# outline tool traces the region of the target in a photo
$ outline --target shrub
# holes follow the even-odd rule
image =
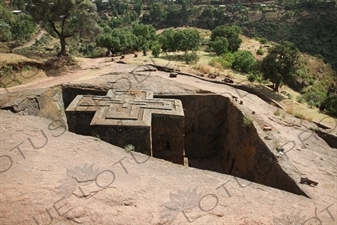
[[[129,144],[125,146],[124,147],[125,151],[128,153],[133,152],[131,151],[135,151],[135,146],[131,145],[133,144]]]
[[[90,57],[95,57],[93,58],[98,57],[102,57],[103,54],[104,56],[104,52],[105,52],[103,48],[102,48],[97,47],[93,49],[88,55]]]
[[[230,53],[225,53],[227,54],[222,55],[220,62],[225,69],[230,68],[231,68],[234,61],[235,61],[234,54]]]
[[[187,64],[194,63],[194,64],[197,63],[200,58],[194,50],[193,52],[189,53],[185,53],[184,58],[184,59]]]
[[[263,55],[264,54],[264,50],[260,47],[257,51],[256,54],[259,55]]]
[[[326,94],[318,89],[319,88],[312,87],[308,87],[310,88],[305,89],[301,96],[302,99],[307,102],[310,106],[319,105],[324,101]]]
[[[221,58],[219,57],[215,57],[211,59],[208,64],[211,66],[215,67],[217,64],[221,64]]]
[[[308,103],[309,107],[311,108],[317,105],[315,103],[313,100],[309,100]]]
[[[287,93],[287,95],[290,100],[294,98],[293,97],[290,93]]]
[[[254,63],[255,62],[255,58],[251,52],[249,51],[242,51],[240,50],[234,53],[234,61],[232,65],[234,68],[247,73],[249,72],[251,67]]]
[[[273,114],[276,116],[280,116],[280,112],[278,108],[276,111],[275,110]]]
[[[252,121],[249,117],[245,116],[243,118],[243,126],[247,127],[251,127],[252,123]]]
[[[158,43],[156,46],[155,44],[152,48],[152,55],[156,58],[158,58],[160,54],[161,48],[161,47]]]
[[[301,95],[297,97],[297,102],[302,103],[306,102],[302,95]]]
[[[253,74],[251,72],[248,76],[248,81],[252,82],[252,83],[256,80],[256,76]]]
[[[305,115],[301,114],[302,113],[295,112],[294,116],[299,119],[304,120],[305,119]]]
[[[335,115],[337,115],[337,96],[333,95],[326,97],[323,103],[324,105],[325,110],[326,110],[331,113]]]
[[[313,85],[315,81],[313,78],[312,78],[308,80],[309,85]]]
[[[227,52],[228,52],[228,42],[227,38],[223,37],[216,37],[215,40],[210,42],[210,45],[209,45],[213,52],[214,51],[217,55],[221,55]]]
[[[265,38],[260,38],[259,41],[261,44],[267,44],[268,42],[269,41]]]

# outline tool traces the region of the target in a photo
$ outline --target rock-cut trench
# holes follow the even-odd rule
[[[234,176],[296,194],[308,197],[297,185],[295,181],[284,172],[278,163],[276,158],[259,136],[257,131],[253,123],[249,126],[245,126],[243,121],[244,117],[243,113],[233,104],[229,98],[214,94],[173,95],[154,95],[155,98],[163,98],[178,99],[182,101],[185,116],[184,137],[184,148],[185,156],[188,160],[188,166],[200,169],[209,170]],[[64,87],[62,91],[64,109],[66,109],[73,99],[78,95],[105,95],[106,91],[96,90],[85,90],[78,88]],[[80,132],[75,132],[84,135],[90,135],[90,131],[84,129]],[[67,125],[72,128],[72,123]]]

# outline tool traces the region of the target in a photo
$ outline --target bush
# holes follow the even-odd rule
[[[230,68],[231,68],[234,61],[235,61],[234,54],[230,53],[225,53],[227,54],[224,54],[221,58],[220,62],[225,69]]]
[[[326,105],[325,103],[325,109],[331,113],[334,113],[332,114],[337,115],[337,97],[335,96],[329,96],[331,97],[327,97],[325,101]]]
[[[309,107],[311,108],[315,106],[316,106],[316,104],[313,100],[309,100],[308,103]]]
[[[214,41],[211,41],[209,45],[213,52],[214,51],[217,55],[221,55],[226,53],[227,51],[228,53],[228,42],[227,38],[223,37],[216,37]]]
[[[210,62],[209,63],[211,66],[219,68],[219,64],[220,64],[222,68],[220,69],[227,69],[231,68],[233,63],[235,59],[234,58],[234,54],[230,53],[226,53],[220,57],[216,57],[212,58]]]
[[[280,116],[280,112],[278,108],[276,111],[275,110],[273,114],[276,116]]]
[[[302,95],[301,95],[297,97],[297,102],[302,103],[306,102]]]
[[[287,93],[287,95],[290,100],[294,98],[293,97],[290,93]]]
[[[259,84],[264,84],[265,85],[270,83],[269,79],[264,79],[262,75],[260,74],[255,74],[256,80]]]
[[[264,50],[260,47],[257,51],[256,54],[259,55],[263,55],[264,54]]]
[[[261,44],[267,44],[268,42],[269,41],[265,38],[260,38],[259,41]]]
[[[90,57],[96,58],[97,57],[101,57],[103,56],[105,51],[103,50],[105,49],[97,47],[93,49],[88,55]]]
[[[301,97],[302,100],[306,102],[311,106],[317,106],[321,104],[324,100],[326,95],[326,93],[313,86],[312,87],[306,88],[302,94]]]
[[[299,118],[297,119],[305,120],[306,119],[305,115],[297,112],[295,112],[294,117]]]
[[[304,67],[306,66],[301,65],[299,69],[296,70],[295,75],[297,77],[301,78],[305,80],[309,78],[310,76],[310,74],[308,68]],[[312,79],[311,77],[310,79]]]
[[[193,52],[189,53],[185,53],[184,58],[185,62],[188,64],[193,63],[193,64],[197,63],[200,58],[194,50]]]
[[[308,81],[309,85],[313,85],[315,82],[316,81],[312,78],[311,77]]]
[[[251,72],[248,76],[248,81],[252,82],[252,83],[256,80],[256,76],[253,74]]]
[[[243,126],[247,127],[251,127],[252,123],[253,123],[251,119],[249,117],[245,116],[243,118]]]
[[[240,50],[234,53],[234,61],[232,67],[241,71],[244,72],[248,73],[249,72],[251,67],[254,63],[255,62],[255,58],[251,52],[249,51],[242,51]]]
[[[157,44],[153,46],[152,49],[152,55],[156,58],[158,58],[160,54],[161,50],[161,46],[158,44]]]

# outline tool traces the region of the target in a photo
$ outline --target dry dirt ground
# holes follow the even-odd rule
[[[310,198],[304,197],[223,174],[181,166],[136,153],[128,153],[123,149],[106,143],[95,138],[73,134],[60,127],[55,126],[51,120],[35,116],[14,114],[8,111],[1,110],[0,169],[0,224],[235,224],[337,224],[337,152],[310,130],[315,124],[297,119],[281,110],[281,116],[273,115],[277,108],[268,104],[254,95],[220,84],[211,83],[197,78],[178,75],[176,79],[169,78],[168,73],[158,71],[154,72],[131,73],[141,67],[134,65],[118,64],[106,58],[80,59],[80,68],[64,72],[60,76],[43,78],[18,86],[6,89],[0,89],[2,105],[13,100],[3,97],[10,95],[6,92],[15,92],[19,95],[25,91],[52,87],[56,85],[74,84],[112,88],[114,83],[120,88],[128,88],[152,90],[156,93],[194,93],[206,90],[228,97],[236,96],[243,101],[243,105],[236,104],[253,122],[261,137],[269,136],[273,140],[264,140],[278,160],[284,171],[296,181],[298,185]],[[299,183],[301,177],[307,177],[319,183],[314,187]],[[284,147],[286,154],[280,154],[275,149],[280,146]],[[263,131],[264,124],[272,127],[272,131]],[[330,125],[334,122],[327,119],[324,123]]]

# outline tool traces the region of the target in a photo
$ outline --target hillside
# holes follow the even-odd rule
[[[290,1],[186,1],[74,1],[66,0],[36,7],[29,1],[11,1],[9,8],[0,1],[0,83],[0,224],[60,224],[167,225],[171,224],[258,225],[320,224],[336,225],[337,215],[337,74],[337,47],[336,2]],[[28,13],[13,14],[9,9],[23,9]]]
[[[245,26],[244,33],[251,37],[265,37],[272,41],[278,42],[282,40],[288,40],[296,44],[297,46],[302,52],[310,54],[324,60],[324,63],[329,63],[336,72],[337,66],[337,60],[335,50],[337,47],[337,26],[335,22],[337,19],[337,14],[336,9],[326,10],[319,9],[313,10],[301,10],[299,9],[295,18],[291,17],[278,20],[271,19],[264,21],[256,21]]]

